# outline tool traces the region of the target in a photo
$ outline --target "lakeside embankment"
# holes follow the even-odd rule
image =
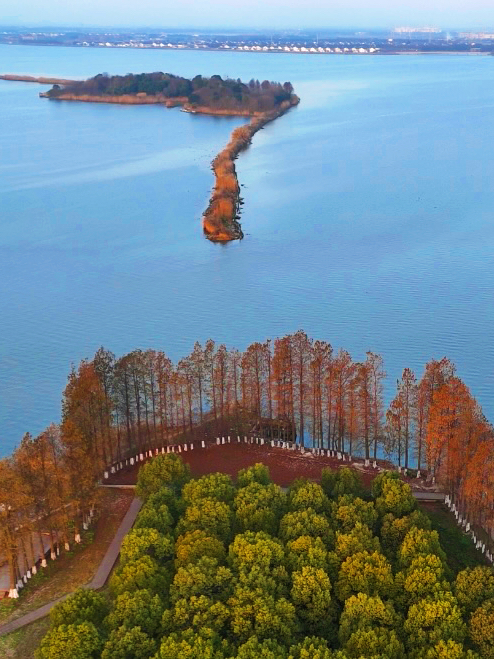
[[[234,161],[242,150],[247,148],[256,132],[262,128],[268,123],[283,115],[291,108],[299,104],[299,98],[293,94],[291,100],[282,102],[279,107],[274,110],[254,116],[249,124],[235,128],[228,144],[213,161],[212,166],[215,177],[215,182],[209,205],[203,216],[203,228],[205,236],[213,242],[227,242],[244,237],[238,218],[240,206],[240,190]]]
[[[25,75],[11,74],[0,74],[0,80],[12,81],[25,82],[29,82],[43,84],[54,84],[65,85],[73,83],[77,81],[73,80],[65,79],[49,77],[37,77]]]

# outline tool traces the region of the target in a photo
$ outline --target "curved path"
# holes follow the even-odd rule
[[[104,557],[91,581],[82,588],[98,590],[104,586],[119,555],[121,545],[125,536],[132,527],[142,504],[140,499],[134,498],[115,535]],[[71,593],[67,594],[41,607],[5,624],[0,626],[0,636],[13,632],[28,624],[47,616],[54,605],[68,597]]]

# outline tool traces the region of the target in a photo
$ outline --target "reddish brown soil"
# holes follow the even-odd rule
[[[298,451],[291,451],[264,445],[239,444],[235,443],[220,445],[206,445],[206,449],[196,448],[181,453],[182,459],[190,465],[192,475],[196,477],[213,472],[220,472],[230,474],[234,479],[239,470],[260,462],[269,467],[272,480],[282,486],[287,486],[296,478],[303,477],[317,481],[320,480],[322,468],[327,467],[334,469],[349,466],[349,462],[342,462],[334,458],[315,456],[307,452],[303,455]],[[105,481],[105,484],[135,484],[140,464],[124,469]],[[365,469],[362,459],[352,465],[360,472],[364,483],[367,487],[379,471],[371,468]],[[392,468],[392,464],[378,460],[379,468]]]

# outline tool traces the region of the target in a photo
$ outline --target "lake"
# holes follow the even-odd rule
[[[103,345],[120,355],[138,347],[164,349],[174,360],[208,337],[243,350],[251,342],[305,328],[308,334],[349,350],[355,359],[363,359],[368,349],[383,355],[388,374],[387,401],[392,397],[396,380],[407,365],[420,376],[427,360],[448,355],[490,419],[494,419],[494,185],[494,58],[477,56],[333,56],[0,46],[0,72],[67,77],[160,70],[191,77],[197,74],[291,81],[302,100],[299,106],[257,134],[251,147],[236,163],[245,202],[241,221],[246,239],[223,246],[204,240],[200,223],[213,180],[210,163],[241,119],[196,116],[160,107],[50,102],[37,96],[46,86],[0,81],[0,309],[0,455],[8,454],[27,430],[34,434],[59,417],[61,396],[70,367]]]

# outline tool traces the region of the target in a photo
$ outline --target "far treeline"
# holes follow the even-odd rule
[[[208,78],[198,75],[191,80],[168,73],[156,72],[154,73],[128,74],[124,76],[101,74],[87,80],[74,82],[63,86],[55,85],[46,95],[50,98],[56,98],[63,95],[86,96],[119,96],[143,94],[166,99],[184,99],[192,106],[198,106],[218,110],[241,111],[249,114],[270,112],[285,101],[290,101],[294,89],[289,81],[283,84],[276,82],[252,80],[247,84],[238,79],[223,78],[217,74]]]
[[[50,627],[37,652],[37,659],[426,659],[491,659],[494,655],[494,569],[480,565],[454,571],[428,516],[418,508],[409,485],[401,481],[397,472],[381,472],[373,481],[370,494],[364,490],[357,472],[348,468],[322,471],[320,484],[297,478],[286,491],[271,482],[268,469],[260,463],[240,471],[235,482],[226,474],[212,473],[195,480],[177,455],[160,455],[140,468],[136,492],[144,503],[135,524],[122,543],[119,566],[113,571],[106,594],[81,589],[51,609]]]
[[[0,460],[0,545],[16,561],[14,538],[20,525],[19,511],[25,510],[23,524],[38,527],[41,519],[53,519],[53,542],[76,536],[97,500],[97,485],[106,466],[141,452],[181,441],[213,440],[219,435],[264,434],[265,429],[280,435],[288,428],[302,446],[311,440],[312,445],[373,459],[383,450],[407,469],[411,461],[449,494],[461,515],[491,531],[494,527],[494,430],[448,359],[430,360],[420,379],[407,367],[397,383],[396,395],[386,411],[382,389],[386,376],[382,357],[369,351],[364,361],[354,361],[346,350],[335,352],[327,341],[314,340],[301,330],[289,336],[250,344],[243,353],[208,340],[203,346],[196,342],[191,353],[175,363],[160,350],[136,350],[119,358],[101,347],[92,360],[85,360],[70,373],[63,397],[61,424],[51,426],[35,438],[27,434],[11,458]]]

